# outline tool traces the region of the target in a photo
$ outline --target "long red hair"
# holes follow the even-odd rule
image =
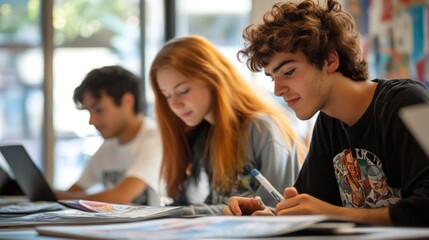
[[[293,145],[300,142],[287,117],[283,112],[260,99],[229,61],[207,40],[199,36],[188,36],[171,40],[165,44],[155,57],[150,70],[150,81],[155,97],[155,111],[163,142],[163,160],[161,170],[161,177],[165,180],[168,195],[174,197],[186,178],[186,170],[192,160],[192,153],[187,138],[187,134],[191,128],[185,125],[171,110],[157,83],[157,69],[169,65],[191,80],[208,85],[213,94],[212,108],[214,117],[214,124],[211,128],[206,149],[210,149],[209,154],[213,184],[227,193],[241,171],[244,163],[248,137],[248,123],[256,113],[265,113],[271,116],[282,132],[291,150]],[[301,162],[304,154],[303,149],[299,147]]]

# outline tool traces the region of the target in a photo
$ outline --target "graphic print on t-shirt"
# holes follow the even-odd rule
[[[124,176],[125,175],[125,171],[121,170],[110,170],[112,171],[107,171],[103,172],[102,177],[102,179],[103,185],[105,189],[109,189],[115,187]],[[148,199],[149,199],[148,195],[148,191],[143,191],[140,195],[133,200],[132,199],[132,203],[141,204],[148,204]]]
[[[378,157],[372,153],[364,149],[354,149],[353,154],[351,149],[345,149],[344,151],[336,155],[333,160],[334,168],[342,202],[344,207],[371,207],[369,208],[386,207],[392,205],[401,199],[400,190],[388,186],[386,177],[382,169],[382,163]]]
[[[104,188],[108,189],[111,188],[112,188],[123,178],[125,171],[121,170],[120,171],[116,170],[112,170],[110,171],[104,171],[102,174],[102,180]]]

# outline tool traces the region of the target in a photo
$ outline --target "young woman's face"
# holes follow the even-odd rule
[[[212,108],[212,93],[207,85],[204,85],[191,80],[172,67],[167,66],[159,69],[156,73],[157,82],[160,90],[166,99],[172,112],[178,116],[183,122],[189,126],[196,126],[204,119],[214,125],[214,120]]]

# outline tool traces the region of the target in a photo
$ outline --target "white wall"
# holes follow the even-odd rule
[[[252,0],[252,11],[251,16],[252,14],[251,21],[253,23],[261,23],[262,21],[263,16],[267,11],[271,10],[272,6],[276,3],[281,2],[281,0]]]

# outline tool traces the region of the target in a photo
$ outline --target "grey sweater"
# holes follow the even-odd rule
[[[211,183],[210,173],[211,171],[208,157],[204,155],[204,148],[210,127],[209,123],[199,134],[192,147],[194,158],[192,164],[191,174],[182,186],[181,190],[178,195],[174,200],[174,205],[183,205],[188,206],[183,208],[184,214],[197,214],[220,215],[230,196],[245,196],[249,197],[260,196],[264,203],[269,206],[273,206],[277,203],[273,197],[268,193],[250,173],[253,168],[258,169],[277,190],[282,194],[285,187],[293,186],[299,171],[299,163],[295,143],[292,142],[292,150],[290,150],[280,130],[271,117],[265,114],[258,114],[252,120],[249,125],[247,159],[242,173],[238,178],[237,182],[233,185],[230,194],[225,194],[215,191]]]

